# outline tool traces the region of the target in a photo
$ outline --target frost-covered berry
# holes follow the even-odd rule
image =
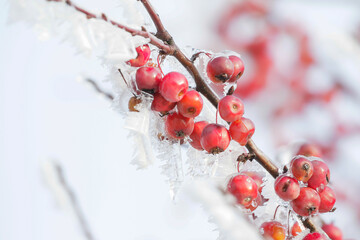
[[[301,234],[302,230],[299,223],[298,222],[294,223],[294,224],[291,229],[291,235],[293,236],[297,236],[300,232]]]
[[[151,109],[154,111],[160,112],[164,114],[171,110],[175,107],[177,103],[175,102],[170,102],[165,99],[160,93],[156,93],[155,95],[154,93],[154,98],[151,105]]]
[[[314,160],[313,162],[312,160],[313,170],[314,168],[312,177],[308,180],[308,186],[314,189],[316,189],[322,186],[324,186],[328,184],[330,180],[330,172],[328,166],[323,162],[318,160]]]
[[[194,118],[200,114],[203,107],[203,101],[201,95],[196,91],[195,90],[191,90],[186,93],[182,99],[178,102],[177,107],[179,113],[186,117],[193,118]]]
[[[310,233],[306,235],[303,239],[304,240],[326,240],[326,237],[323,235],[319,233],[315,232],[316,233]]]
[[[141,99],[134,96],[130,98],[128,104],[128,108],[130,112],[139,112],[136,108],[136,106],[142,102]]]
[[[309,216],[318,213],[320,204],[320,197],[318,193],[313,189],[308,187],[304,187],[300,189],[300,195],[295,200],[291,201],[291,205],[294,211],[298,214],[302,216]]]
[[[186,136],[188,136],[192,133],[194,126],[194,119],[185,117],[180,114],[175,112],[171,114],[166,117],[165,125],[165,129],[169,136],[170,136],[176,139],[182,139]]]
[[[159,89],[162,96],[167,100],[171,102],[177,102],[181,100],[184,96],[188,89],[188,82],[186,78],[183,74],[176,72],[171,72],[167,74],[166,74],[160,84],[160,88]]]
[[[265,222],[260,226],[260,230],[263,236],[266,240],[285,240],[286,234],[286,228],[280,223],[276,221],[268,221],[270,222]]]
[[[159,69],[152,67],[140,67],[136,72],[136,78],[135,76],[137,87],[138,85],[138,89],[152,93],[158,92],[159,86],[162,79],[162,75]]]
[[[299,180],[299,181],[306,182],[312,177],[313,173],[313,166],[310,160],[307,159],[303,157],[297,157],[299,158],[294,158],[291,162],[291,166],[290,166],[292,174],[295,175],[293,176]]]
[[[335,205],[336,199],[335,193],[330,187],[326,186],[322,189],[319,189],[318,191],[321,201],[319,209],[319,212],[322,213],[328,212],[333,209],[334,205]]]
[[[227,190],[236,198],[237,202],[238,203],[248,208],[257,197],[258,195],[258,189],[256,184],[252,178],[246,175],[241,174],[235,176],[230,179],[227,186]]]
[[[241,120],[237,120],[231,123],[229,131],[230,131],[231,138],[240,144],[240,145],[245,146],[254,133],[255,129],[255,127],[253,123],[250,119],[244,118],[239,119]]]
[[[240,58],[236,56],[232,55],[233,56],[229,56],[229,58],[232,62],[234,66],[234,72],[232,76],[229,81],[230,82],[236,82],[242,75],[244,71],[244,64],[241,58]]]
[[[204,128],[208,125],[208,122],[206,121],[199,121],[194,124],[194,128],[193,131],[190,136],[191,142],[190,140],[190,145],[194,148],[199,150],[203,150],[203,147],[202,147],[200,142],[201,136],[202,133]]]
[[[321,227],[331,240],[342,240],[343,238],[341,229],[337,227],[333,224],[325,224]]]
[[[318,157],[322,157],[322,153],[320,148],[317,145],[308,143],[303,143],[299,148],[296,155],[303,155],[309,157],[309,156]]]
[[[242,101],[238,98],[232,95],[231,95],[223,97],[219,102],[218,107],[218,109],[219,113],[222,119],[223,119],[228,122],[233,122],[241,119],[244,113],[244,105]]]
[[[274,185],[275,191],[280,198],[286,201],[290,201],[295,199],[299,196],[300,192],[300,186],[297,180],[294,178],[288,176],[282,175],[284,176],[279,176],[276,180]]]
[[[146,64],[150,57],[150,54],[151,52],[149,47],[146,43],[145,45],[137,47],[136,50],[137,54],[138,54],[136,58],[134,59],[129,60],[128,63],[129,64],[134,67],[140,67]]]
[[[234,66],[232,62],[229,58],[222,56],[218,57],[216,57],[210,60],[207,66],[207,74],[210,80],[215,83],[224,83],[229,80],[232,76],[234,72]]]
[[[223,126],[218,124],[208,124],[203,130],[200,141],[203,148],[208,152],[213,154],[217,154],[226,150],[230,143],[231,138],[230,137],[229,131]]]

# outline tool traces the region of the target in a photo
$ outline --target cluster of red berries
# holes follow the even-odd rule
[[[142,91],[153,94],[153,100],[151,105],[151,109],[166,116],[165,125],[165,129],[168,136],[174,139],[183,139],[188,136],[191,139],[190,144],[196,149],[201,150],[205,150],[210,153],[216,154],[226,150],[232,139],[242,145],[246,144],[248,140],[253,134],[255,129],[252,121],[242,117],[244,113],[244,105],[241,100],[233,96],[226,96],[219,101],[218,110],[222,118],[231,124],[229,130],[225,127],[219,124],[212,124],[205,121],[194,122],[194,118],[198,116],[201,112],[203,107],[203,100],[199,92],[195,90],[189,90],[189,86],[188,81],[184,75],[178,72],[171,72],[163,76],[159,68],[152,66],[144,66],[150,58],[150,50],[148,46],[144,45],[136,49],[138,56],[128,62],[131,66],[138,67],[135,77],[137,88]],[[244,70],[244,65],[241,59],[236,56],[222,57],[216,57],[209,61],[207,69],[208,77],[216,83],[235,82],[239,79]],[[169,112],[176,107],[177,111]],[[134,105],[138,102],[131,100]]]
[[[309,216],[315,214],[328,212],[332,210],[336,200],[334,191],[329,187],[327,185],[330,179],[330,172],[328,166],[322,160],[311,160],[301,155],[294,158],[291,162],[290,169],[292,176],[282,175],[277,178],[274,185],[275,191],[279,197],[285,201],[291,201],[290,203],[294,211],[301,216]],[[300,188],[300,181],[304,186]]]
[[[203,101],[200,93],[195,90],[189,90],[188,81],[184,75],[178,72],[171,72],[163,76],[161,69],[150,64],[144,66],[150,58],[150,50],[147,44],[136,48],[138,57],[127,62],[134,67],[138,67],[135,78],[138,89],[153,95],[151,109],[165,116],[165,131],[170,138],[181,140],[189,136],[191,146],[199,150],[205,150],[210,153],[216,154],[226,150],[232,139],[244,147],[252,136],[255,130],[253,122],[249,119],[243,117],[244,111],[244,105],[240,99],[231,95],[226,96],[218,102],[218,111],[222,119],[231,124],[229,130],[222,125],[209,123],[205,121],[194,122],[194,118],[201,113],[203,106]],[[330,187],[326,186],[330,178],[330,173],[326,164],[319,160],[311,160],[303,155],[314,155],[314,149],[308,146],[304,146],[299,149],[298,154],[302,154],[293,159],[290,166],[290,174],[279,176],[274,183],[275,191],[279,197],[285,201],[289,201],[293,211],[301,216],[308,216],[318,213],[328,212],[333,209],[336,200],[334,192]],[[258,206],[263,204],[266,200],[261,194],[263,181],[262,176],[256,172],[243,172],[232,177],[228,182],[227,189],[236,199],[237,203],[253,212]],[[210,80],[215,83],[236,82],[244,72],[244,65],[241,59],[235,56],[220,56],[210,60],[207,66],[207,74]],[[285,226],[274,220],[262,223],[261,227],[263,235],[266,239],[282,240],[286,239],[286,230]],[[336,240],[341,239],[341,231],[339,236],[339,230],[333,225],[324,225],[324,230]],[[320,233],[313,233],[308,235],[303,239],[325,239]],[[296,236],[302,230],[296,222],[292,228],[292,236]],[[141,100],[132,98],[129,103],[129,109],[133,108]],[[171,111],[176,107],[178,111]]]

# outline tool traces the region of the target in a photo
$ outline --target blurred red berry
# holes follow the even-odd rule
[[[310,233],[306,235],[303,239],[304,240],[327,240],[325,236],[319,233],[315,232],[316,233]]]
[[[280,223],[276,221],[271,221],[267,222],[264,222],[260,227],[263,237],[267,240],[285,240],[286,234],[286,228]]]
[[[293,227],[292,225],[291,234],[293,236],[297,236],[300,232],[301,234],[302,230],[299,223],[297,222],[295,223],[294,223]]]
[[[300,146],[296,155],[303,155],[308,157],[309,156],[318,157],[322,157],[322,153],[320,148],[317,145],[308,143],[305,143]]]
[[[341,229],[337,227],[333,224],[325,224],[321,227],[331,240],[342,240],[343,238]]]

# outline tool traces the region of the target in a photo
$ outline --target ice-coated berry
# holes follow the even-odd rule
[[[188,82],[186,78],[183,74],[176,72],[171,72],[167,74],[166,74],[160,84],[160,88],[159,89],[161,94],[167,101],[172,102],[177,102],[181,100],[184,96],[188,89]]]
[[[198,92],[194,90],[189,90],[184,96],[178,103],[177,106],[179,113],[186,117],[193,118],[194,118],[200,114],[203,107],[203,101],[201,96]]]
[[[318,160],[314,160],[313,162],[312,160],[313,170],[314,168],[312,177],[308,180],[308,186],[314,189],[324,186],[328,184],[330,180],[330,172],[328,166],[323,162]]]
[[[244,118],[239,119],[241,120],[237,120],[231,123],[229,131],[230,131],[231,138],[240,144],[240,145],[245,146],[254,133],[255,129],[255,127],[253,123],[250,119]]]
[[[160,83],[162,79],[162,75],[160,71],[156,68],[152,67],[142,67],[137,70],[135,80],[136,78],[136,83],[138,87],[138,89],[152,93],[154,93],[158,91]]]
[[[203,130],[200,141],[203,148],[204,149],[208,152],[213,154],[217,154],[226,150],[230,143],[231,138],[230,137],[229,131],[223,126],[218,124],[208,124]]]
[[[134,59],[129,60],[128,63],[129,64],[134,67],[140,67],[146,64],[150,57],[150,54],[151,52],[149,47],[146,43],[145,45],[137,47],[136,50],[137,54],[138,54],[136,58]]]
[[[176,139],[182,139],[186,136],[188,136],[192,133],[194,126],[194,120],[191,118],[187,118],[178,113],[174,112],[175,113],[169,114],[166,118],[165,125],[165,129],[169,136],[170,136]]]
[[[236,82],[242,75],[244,71],[244,64],[241,58],[240,58],[236,56],[232,55],[233,56],[229,56],[229,58],[232,62],[234,66],[234,72],[232,76],[229,81],[230,82]]]
[[[238,98],[232,95],[230,95],[223,97],[219,102],[218,106],[218,110],[221,117],[223,119],[228,122],[233,122],[241,119],[244,113],[244,105],[242,101]]]
[[[260,227],[260,229],[264,238],[267,240],[285,240],[286,234],[286,228],[280,223],[276,221],[270,221],[268,222],[264,222]]]
[[[222,56],[218,57],[216,57],[210,60],[207,66],[207,74],[210,80],[215,83],[224,83],[229,80],[232,76],[234,72],[234,66],[232,62],[229,58]]]
[[[202,133],[204,128],[208,125],[208,122],[206,121],[199,121],[194,124],[194,128],[193,131],[190,136],[191,142],[190,140],[190,145],[196,149],[201,150],[203,150],[203,147],[202,147],[200,142],[201,136]]]
[[[328,212],[333,209],[334,205],[335,205],[336,199],[335,193],[330,187],[326,186],[323,188],[318,190],[318,191],[321,201],[319,209],[319,212],[322,213]]]
[[[257,197],[258,195],[258,189],[256,184],[252,178],[246,175],[241,174],[239,175],[233,176],[229,181],[227,186],[227,190],[236,198],[238,204],[240,204],[248,208]]]
[[[175,107],[177,103],[175,102],[170,102],[165,99],[160,93],[156,93],[155,95],[154,93],[154,98],[151,105],[151,109],[154,111],[160,112],[164,114],[171,110]]]
[[[308,187],[304,187],[300,189],[300,195],[295,200],[291,201],[291,205],[294,211],[298,214],[302,216],[309,216],[318,213],[320,204],[320,197],[318,193],[313,189]]]
[[[275,191],[280,198],[286,201],[290,201],[295,199],[299,196],[300,192],[300,186],[297,180],[294,178],[287,176],[284,175],[282,176],[277,177],[274,185]]]
[[[306,235],[303,239],[304,240],[326,240],[325,236],[319,233],[315,232],[316,233],[310,233]]]
[[[298,222],[294,223],[294,224],[291,229],[291,235],[293,236],[297,236],[300,232],[301,234],[302,230]]]
[[[297,180],[304,182],[306,182],[312,177],[313,173],[313,166],[311,162],[311,161],[306,158],[302,157],[296,157],[298,158],[294,158],[291,162],[291,167],[290,165],[291,171],[292,173]]]

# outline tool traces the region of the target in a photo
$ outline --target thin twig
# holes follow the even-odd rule
[[[90,83],[95,90],[97,92],[104,96],[110,100],[113,100],[114,98],[114,96],[113,95],[102,90],[99,86],[94,80],[88,78],[87,77],[86,82]]]

